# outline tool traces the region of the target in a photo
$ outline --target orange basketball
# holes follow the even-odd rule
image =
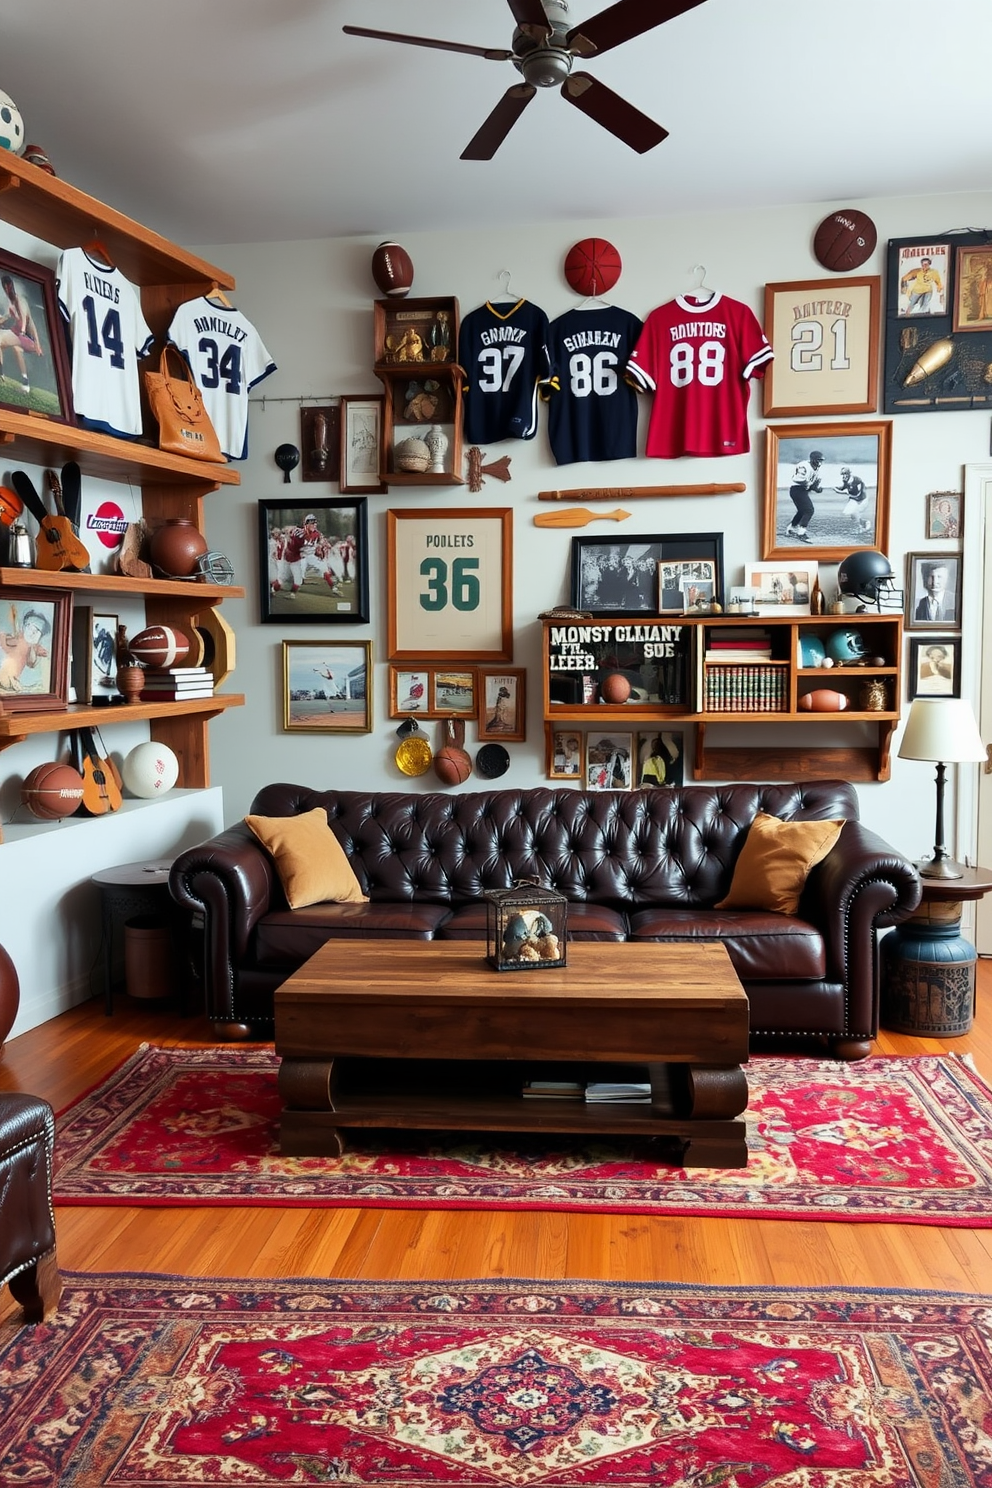
[[[585,296],[600,296],[606,293],[616,284],[622,269],[622,260],[616,248],[609,241],[595,237],[578,241],[569,251],[564,262],[564,273],[569,286],[578,294]]]
[[[450,745],[446,745],[439,750],[433,761],[435,773],[443,785],[452,786],[464,783],[471,773],[471,761],[465,749]]]
[[[0,486],[0,525],[9,527],[17,520],[23,509],[23,505],[17,494],[7,486]]]
[[[631,685],[627,677],[620,672],[610,672],[603,677],[600,684],[600,692],[602,700],[606,703],[617,705],[625,703],[631,695]]]
[[[24,780],[21,789],[21,801],[33,815],[42,820],[56,820],[73,814],[81,804],[83,793],[83,782],[79,773],[70,765],[47,762],[35,767]]]

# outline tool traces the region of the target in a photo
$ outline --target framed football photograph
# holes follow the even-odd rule
[[[368,623],[370,616],[368,566],[367,501],[363,498],[340,499],[316,498],[301,503],[286,498],[258,502],[259,571],[261,622],[284,624],[347,624]]]
[[[68,350],[58,309],[54,274],[51,270],[0,249],[0,406],[69,424],[74,423]]]

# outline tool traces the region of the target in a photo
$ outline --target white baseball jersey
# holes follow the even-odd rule
[[[761,375],[774,354],[753,312],[745,305],[715,291],[703,304],[681,296],[650,312],[628,368],[638,387],[655,392],[646,448],[646,455],[663,458],[730,455],[749,451],[747,412],[750,378]]]
[[[142,435],[138,358],[147,355],[154,337],[144,318],[136,289],[117,268],[105,268],[80,248],[69,248],[60,255],[56,275],[59,308],[68,326],[71,343],[71,380],[75,412],[81,424],[116,436],[132,438]]]
[[[219,439],[222,451],[230,459],[241,460],[248,457],[248,396],[250,389],[275,370],[276,366],[253,325],[237,310],[202,297],[182,304],[177,310],[169,330],[169,338],[185,356],[203,396],[205,408]]]

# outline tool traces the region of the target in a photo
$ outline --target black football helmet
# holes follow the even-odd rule
[[[862,549],[849,554],[839,565],[837,575],[839,593],[865,601],[858,609],[863,610],[870,604],[882,612],[883,608],[901,610],[903,606],[903,591],[895,588],[893,571],[888,559],[877,549]]]

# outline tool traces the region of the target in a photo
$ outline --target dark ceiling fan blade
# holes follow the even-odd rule
[[[506,0],[518,26],[522,29],[535,41],[539,42],[551,34],[552,28],[540,0]]]
[[[492,158],[515,123],[536,93],[536,88],[530,84],[522,83],[509,88],[463,152],[460,158],[464,160],[487,160]]]
[[[589,74],[581,71],[572,74],[560,88],[563,97],[638,153],[644,154],[667,138],[669,132]]]
[[[347,34],[388,41],[479,56],[487,60],[502,61],[512,60],[513,53],[505,49],[487,49],[471,45],[432,39],[346,25],[341,28]]]
[[[701,4],[704,0],[619,0],[615,4],[567,32],[567,45],[578,55],[584,57],[598,55],[639,35]]]

